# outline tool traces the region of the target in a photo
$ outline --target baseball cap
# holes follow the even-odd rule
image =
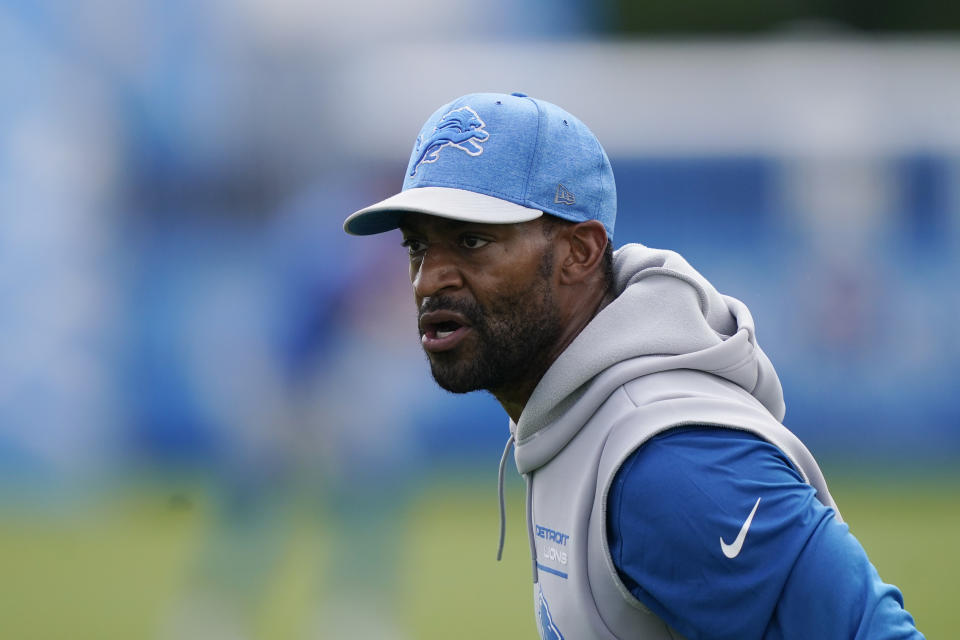
[[[535,219],[544,213],[575,222],[598,220],[604,225],[609,239],[613,237],[616,212],[615,183],[609,159],[596,137],[580,120],[554,104],[522,94],[474,93],[458,98],[435,111],[422,127],[411,153],[401,192],[350,215],[344,222],[344,231],[354,235],[370,235],[397,228],[403,213],[416,212],[457,220],[487,223],[515,223]]]

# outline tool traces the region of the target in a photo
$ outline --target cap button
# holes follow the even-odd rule
[[[517,97],[525,98],[526,97],[530,97],[526,94],[521,92],[514,92],[510,95]]]

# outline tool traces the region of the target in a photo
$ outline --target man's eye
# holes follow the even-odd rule
[[[410,255],[413,255],[423,250],[424,244],[418,240],[410,238],[410,239],[405,239],[401,246],[407,248]]]
[[[471,249],[475,249],[480,248],[484,246],[489,243],[489,240],[474,236],[464,236],[461,240],[461,244],[466,248]]]

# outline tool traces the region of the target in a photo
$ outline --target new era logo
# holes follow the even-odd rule
[[[554,202],[560,204],[573,205],[576,201],[575,195],[560,183],[558,185]]]

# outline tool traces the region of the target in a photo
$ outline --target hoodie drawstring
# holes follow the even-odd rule
[[[514,443],[515,437],[511,434],[507,442],[499,465],[498,480],[499,518],[499,539],[497,555],[497,561],[501,560],[503,550],[505,541],[505,522],[506,518],[505,509],[504,486],[504,478],[506,461],[510,450]]]
[[[497,561],[501,561],[505,540],[505,534],[506,520],[504,490],[504,479],[506,462],[510,449],[515,443],[515,436],[511,434],[507,442],[499,465],[498,478],[498,492],[500,519],[500,526],[497,556]],[[526,484],[526,514],[528,537],[532,561],[533,583],[538,583],[538,574],[535,543],[532,519],[532,474],[525,474]]]
[[[537,556],[533,525],[532,502],[533,490],[532,483],[533,473],[525,474],[526,482],[526,516],[529,542],[532,565],[532,575],[534,584],[538,584],[538,575]]]

